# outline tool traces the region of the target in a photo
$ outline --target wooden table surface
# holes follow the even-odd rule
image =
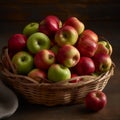
[[[118,14],[120,9],[120,5],[119,2],[115,2],[115,4],[107,4],[107,2],[103,2],[99,4],[93,3],[95,4],[80,3],[82,4],[75,3],[71,4],[60,4],[56,3],[59,2],[54,0],[54,1],[56,5],[55,6],[51,4],[45,3],[45,2],[36,6],[31,1],[31,4],[26,0],[26,4],[22,4],[19,0],[20,4],[16,3],[13,4],[14,6],[10,3],[10,7],[9,4],[5,2],[1,2],[0,6],[0,52],[2,48],[2,47],[6,45],[7,45],[7,41],[12,34],[17,33],[21,33],[24,26],[31,21],[38,21],[46,15],[49,14],[53,14],[57,15],[63,20],[67,19],[68,16],[75,16],[81,19],[84,23],[86,27],[91,29],[95,31],[98,35],[101,35],[108,39],[110,43],[111,43],[113,47],[113,51],[112,58],[116,66],[114,75],[109,81],[107,85],[103,91],[107,94],[108,102],[105,108],[100,111],[96,113],[90,113],[84,110],[84,104],[70,105],[63,106],[47,107],[39,105],[32,105],[28,103],[22,99],[18,97],[19,99],[19,106],[16,112],[10,117],[6,119],[9,120],[120,120],[120,49],[120,15]],[[21,7],[18,6],[20,5]],[[22,8],[24,9],[19,9]]]

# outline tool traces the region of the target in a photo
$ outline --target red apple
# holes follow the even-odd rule
[[[107,98],[105,94],[106,93],[101,92],[103,91],[95,90],[97,91],[92,91],[87,94],[85,98],[85,103],[86,107],[88,110],[96,112],[104,108],[107,103]]]
[[[51,16],[46,16],[45,19],[42,20],[39,25],[39,31],[44,33],[50,37],[53,37],[59,28],[61,23],[58,17],[56,16],[55,16],[49,15]]]
[[[45,49],[40,51],[35,55],[34,60],[34,62],[36,67],[43,70],[47,70],[50,66],[51,65],[55,62],[55,54],[50,50]]]
[[[104,53],[102,54],[107,54],[111,56],[112,52],[112,48],[111,44],[107,41],[99,41],[98,43],[98,47],[95,54]]]
[[[95,70],[95,65],[92,59],[88,57],[81,57],[78,63],[75,67],[75,69],[78,75],[87,75],[92,74]]]
[[[74,73],[71,73],[71,80],[70,78],[69,83],[76,83],[80,81],[81,80],[75,77],[78,77],[78,74]]]
[[[74,45],[77,41],[78,37],[78,34],[76,30],[71,26],[65,25],[67,26],[64,26],[60,29],[59,29],[55,35],[55,42],[60,46],[62,46],[66,44]]]
[[[62,26],[62,22],[57,16],[53,15],[48,15],[50,16],[46,16],[48,17],[46,18],[53,19],[58,23],[60,29]]]
[[[69,17],[71,18],[68,18],[65,22],[63,26],[69,25],[73,27],[74,27],[78,34],[79,35],[83,32],[85,27],[83,23],[84,22],[81,22],[78,18],[74,17]]]
[[[88,37],[86,36],[82,37],[79,37],[78,41],[76,45],[77,48],[81,54],[81,56],[91,57],[94,56],[95,53],[97,49],[97,45],[98,46],[96,42]]]
[[[58,62],[66,66],[67,67],[73,67],[79,62],[80,58],[80,53],[79,52],[74,46],[70,45],[65,45],[61,47],[61,49],[60,47],[58,51],[57,58]]]
[[[87,37],[95,41],[96,42],[98,42],[98,35],[93,31],[89,29],[86,29],[86,31],[85,29],[81,35],[81,37]]]
[[[101,54],[96,54],[93,58],[93,62],[94,60],[96,70],[94,71],[98,72],[102,73],[100,72],[105,72],[109,70],[111,68],[112,62],[111,57],[110,56],[106,54],[103,54],[99,53]]]
[[[47,78],[47,75],[45,71],[44,73],[44,71],[37,68],[32,69],[28,74],[28,77],[32,78],[37,81],[39,82],[43,82],[43,80]],[[44,82],[45,82],[45,81],[44,80]]]
[[[77,77],[79,75],[76,73],[71,73],[71,78]]]
[[[10,53],[10,54],[20,52],[18,51],[23,51],[26,47],[26,43],[27,39],[25,35],[21,34],[16,34],[12,35],[8,41],[8,49]]]

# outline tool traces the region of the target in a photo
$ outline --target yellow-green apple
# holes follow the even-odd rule
[[[102,54],[107,54],[111,56],[112,52],[112,48],[111,44],[107,41],[102,41],[104,40],[98,42],[98,47],[95,53],[95,54],[104,53]]]
[[[76,45],[76,46],[79,51],[82,57],[83,56],[90,57],[94,56],[94,55],[96,51],[98,46],[97,42],[96,42],[88,37],[84,37],[86,36],[82,37],[79,37],[78,41]]]
[[[47,73],[44,71],[40,69],[36,68],[32,69],[28,74],[28,78],[29,77],[39,82],[46,82],[43,80],[47,78]]]
[[[19,34],[15,34],[10,37],[8,41],[8,50],[10,54],[14,55],[16,52],[24,50],[26,47],[26,45],[27,39],[25,35],[18,33]]]
[[[30,52],[34,54],[35,54],[41,50],[45,49],[49,49],[50,47],[50,40],[48,36],[43,33],[37,32],[35,33],[34,33],[31,35],[29,37],[27,41],[27,47]]]
[[[56,16],[52,15],[48,15],[50,16],[47,16],[40,22],[39,27],[39,31],[44,33],[50,37],[53,37],[57,31],[61,26],[61,22],[62,23],[60,19]]]
[[[42,50],[35,54],[34,59],[34,63],[36,67],[43,70],[47,70],[54,62],[55,64],[55,54],[50,50],[49,50],[46,49]]]
[[[62,46],[66,44],[74,45],[77,41],[78,37],[78,34],[76,30],[71,26],[65,25],[67,26],[64,26],[60,29],[59,29],[55,35],[55,42],[60,46]]]
[[[85,29],[81,35],[81,37],[87,37],[95,41],[96,42],[98,42],[98,35],[93,31],[89,29],[86,29],[86,31]]]
[[[105,107],[107,103],[107,97],[105,93],[99,90],[94,90],[96,91],[92,91],[88,93],[85,97],[85,104],[87,109],[94,112],[98,112],[99,111]]]
[[[75,67],[75,69],[78,75],[89,75],[93,73],[94,73],[95,69],[95,65],[92,59],[88,57],[81,57],[78,63]]]
[[[32,22],[28,24],[24,27],[23,32],[23,34],[28,37],[29,36],[34,33],[38,32],[39,25],[40,24],[36,22]]]
[[[48,72],[48,80],[52,81],[53,82],[57,82],[69,79],[71,78],[71,71],[69,70],[70,69],[60,64],[53,64],[49,67]]]
[[[27,73],[33,69],[33,62],[34,64],[33,60],[33,56],[28,53],[29,52],[23,51],[19,51],[21,52],[18,52],[14,55],[12,59],[12,63],[14,66],[18,74],[29,74]]]
[[[57,59],[59,63],[65,65],[65,66],[71,68],[69,67],[73,67],[79,62],[80,58],[80,53],[79,52],[74,46],[70,45],[65,45],[60,48],[59,49],[57,55]]]
[[[95,54],[93,57],[93,62],[94,60],[96,70],[95,71],[99,73],[99,72],[102,73],[100,72],[105,72],[109,70],[111,68],[112,62],[111,57],[109,55],[100,53],[99,54]]]
[[[63,25],[64,26],[69,25],[73,27],[74,27],[78,34],[79,35],[84,31],[85,27],[83,23],[84,22],[81,22],[78,18],[74,17],[71,17],[67,19]]]

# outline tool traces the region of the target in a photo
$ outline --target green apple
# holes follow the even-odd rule
[[[39,27],[39,23],[35,22],[31,22],[33,23],[30,23],[24,27],[23,32],[24,35],[29,36],[32,34],[37,32]]]
[[[27,74],[28,74],[29,70],[30,72],[33,67],[33,58],[29,53],[24,51],[21,51],[17,53],[13,56],[12,60],[12,64],[16,67],[15,68],[18,74],[24,74],[22,75]]]
[[[69,79],[71,78],[71,73],[69,69],[69,68],[66,67],[60,64],[53,64],[49,67],[48,72],[48,80],[52,81],[53,82],[57,82]]]
[[[43,33],[39,32],[37,32],[29,36],[28,40],[27,41],[27,47],[30,52],[34,54],[40,51],[41,50],[45,49],[49,49],[50,47],[50,40],[48,36]]]

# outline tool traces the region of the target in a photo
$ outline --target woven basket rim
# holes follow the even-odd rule
[[[52,83],[48,82],[48,81],[46,78],[45,80],[41,79],[43,81],[47,81],[45,82],[39,82],[27,76],[21,75],[16,74],[16,72],[13,65],[12,64],[8,54],[8,50],[7,47],[4,47],[2,52],[0,60],[0,71],[5,79],[4,81],[8,84],[12,86],[11,87],[19,93],[29,102],[35,104],[41,104],[47,106],[63,105],[68,104],[72,104],[83,103],[84,101],[84,99],[87,93],[93,90],[98,90],[102,91],[106,85],[111,76],[114,74],[114,69],[115,67],[114,62],[112,65],[109,71],[106,72],[101,74],[98,76],[89,75],[79,76],[72,78],[68,80],[64,80],[60,82]],[[70,83],[69,81],[72,80],[76,80],[74,79],[79,79],[79,81],[74,83]]]
[[[13,66],[8,54],[8,48],[6,47],[4,47],[2,51],[0,62],[0,67],[2,70],[1,69],[2,75],[3,73],[6,77],[21,78],[26,79],[26,82],[24,81],[23,80],[21,84],[32,85],[47,86],[55,86],[53,87],[57,86],[55,87],[62,86],[73,87],[77,85],[77,86],[81,86],[92,83],[93,82],[98,82],[103,81],[101,80],[105,78],[103,77],[108,77],[113,75],[114,73],[115,64],[113,62],[112,65],[109,71],[103,73],[98,76],[89,75],[85,75],[79,76],[66,80],[64,80],[59,82],[53,83],[47,81],[50,81],[46,79],[43,80],[48,82],[44,82],[40,83],[37,81],[27,76],[23,75],[18,75],[15,70],[14,67],[15,66]],[[6,68],[2,57],[4,57],[4,55],[6,56],[8,61],[9,61],[10,66],[13,72],[11,72]],[[79,82],[72,83],[68,82],[69,81],[74,80],[77,79],[82,79],[84,80],[80,80]],[[91,80],[88,80],[89,79]]]

